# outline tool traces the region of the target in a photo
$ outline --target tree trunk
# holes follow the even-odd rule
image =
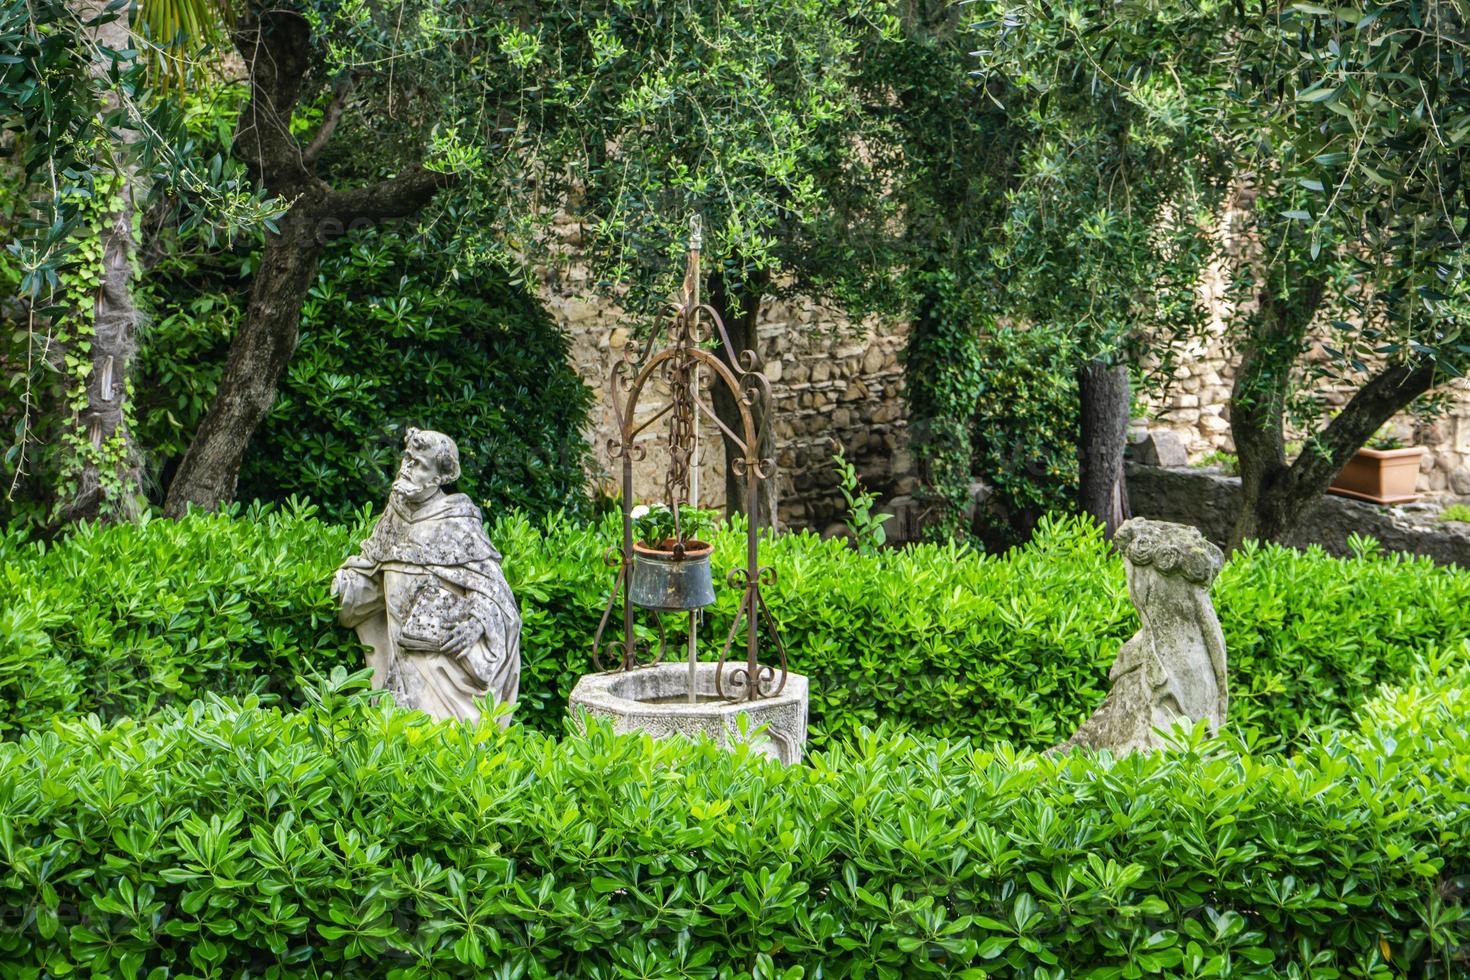
[[[1248,540],[1283,542],[1311,504],[1324,494],[1338,472],[1379,428],[1434,386],[1438,373],[1432,360],[1391,364],[1372,376],[1324,428],[1313,435],[1297,458],[1287,466],[1283,452],[1274,452],[1273,443],[1281,443],[1282,421],[1279,412],[1264,431],[1255,424],[1253,412],[1236,419],[1232,402],[1232,428],[1240,461],[1242,488],[1242,506],[1231,541],[1232,551]]]
[[[345,110],[352,91],[350,83],[339,85],[313,138],[303,145],[288,127],[311,66],[310,24],[301,14],[273,8],[242,17],[234,34],[235,47],[250,69],[251,95],[238,117],[233,151],[272,194],[294,203],[268,237],[240,331],[233,340],[215,396],[167,492],[165,514],[178,518],[192,505],[210,510],[233,499],[243,456],[253,432],[269,408],[297,344],[301,307],[314,279],[323,245],[362,222],[372,223],[415,215],[443,188],[454,182],[454,176],[411,165],[397,176],[371,185],[335,190],[315,174],[316,163]]]
[[[242,458],[255,429],[269,409],[298,341],[301,306],[315,277],[322,245],[315,233],[317,216],[297,205],[279,222],[280,233],[267,236],[261,263],[254,280],[244,320],[232,343],[215,395],[167,492],[165,516],[182,517],[190,505],[210,510],[233,500]]]
[[[720,342],[716,354],[737,372],[741,369],[737,361],[740,351],[755,351],[759,355],[757,326],[760,303],[769,284],[769,275],[762,271],[754,272],[734,289],[730,289],[722,271],[715,269],[708,273],[706,284],[706,301],[720,316],[733,351]],[[740,450],[729,438],[722,438],[725,454],[726,515],[747,513],[746,480],[736,472],[736,460],[743,456]],[[758,489],[756,512],[752,519],[757,526],[776,530],[778,522],[778,500],[776,478],[762,481]],[[757,398],[749,407],[758,436],[757,457],[763,459],[774,459],[774,442],[769,407]],[[742,433],[739,409],[735,397],[720,383],[711,388],[714,413],[733,433]]]
[[[1081,508],[1103,526],[1106,538],[1110,540],[1130,514],[1123,465],[1123,458],[1130,412],[1130,380],[1126,364],[1111,364],[1095,359],[1078,372],[1081,465],[1079,499]]]
[[[1239,462],[1243,503],[1231,539],[1232,552],[1247,540],[1283,542],[1309,507],[1324,494],[1338,472],[1381,426],[1433,386],[1438,375],[1433,361],[1424,359],[1389,364],[1370,377],[1331,421],[1308,438],[1302,451],[1289,465],[1286,459],[1284,422],[1291,372],[1324,291],[1321,282],[1305,281],[1289,292],[1268,287],[1261,292],[1258,316],[1237,369],[1231,397],[1231,429]]]
[[[75,473],[76,486],[63,489],[68,499],[58,501],[57,515],[63,520],[132,520],[140,513],[142,463],[126,419],[127,375],[135,351],[139,314],[130,292],[134,249],[132,226],[137,185],[132,146],[138,139],[138,131],[124,127],[117,131],[114,149],[118,171],[117,187],[104,176],[98,182],[99,195],[110,204],[97,222],[101,258],[99,283],[91,297],[92,328],[74,339],[89,343],[89,350],[74,352],[90,361],[90,372],[85,382],[85,403],[76,417],[76,461],[66,468]],[[132,44],[125,10],[106,22],[87,28],[99,52],[127,50]],[[120,96],[107,80],[113,68],[112,58],[100,53],[90,67],[106,88],[102,113],[115,112]],[[85,0],[76,10],[84,23],[101,16],[106,5],[102,0]]]

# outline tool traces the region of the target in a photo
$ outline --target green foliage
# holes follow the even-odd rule
[[[1413,977],[1438,980],[1464,975],[1470,931],[1457,877],[1470,860],[1464,828],[1470,794],[1470,678],[1464,670],[1444,678],[1427,671],[1367,707],[1356,730],[1314,736],[1294,760],[1258,756],[1237,742],[1181,735],[1178,750],[1113,761],[1079,754],[1058,757],[871,731],[787,769],[743,751],[612,734],[602,725],[559,741],[520,727],[432,725],[422,715],[369,705],[345,670],[308,689],[310,707],[290,715],[212,696],[152,721],[107,726],[81,719],[0,747],[0,785],[5,786],[0,903],[20,913],[2,940],[6,962],[21,975],[353,976],[822,977],[1206,978]]]
[[[1394,432],[1391,425],[1385,425],[1378,430],[1368,442],[1368,448],[1381,451],[1397,450],[1404,447],[1403,442]]]
[[[463,475],[455,488],[494,510],[512,507],[531,513],[584,506],[586,443],[582,436],[592,395],[570,365],[567,339],[530,294],[500,271],[485,266],[465,277],[431,250],[393,233],[366,231],[329,251],[303,308],[300,344],[272,409],[255,433],[240,476],[240,498],[282,501],[292,495],[309,496],[333,519],[345,519],[364,504],[379,505],[386,498],[407,427],[443,430],[459,443]],[[152,293],[156,319],[141,355],[139,395],[140,436],[166,461],[180,457],[214,394],[228,338],[241,313],[228,289],[239,282],[243,271],[221,256],[203,265],[179,261],[153,280]]]
[[[1072,511],[1078,482],[1076,346],[1065,332],[996,324],[978,339],[978,356],[983,368],[970,421],[972,474],[987,483],[992,492],[982,511],[979,532],[991,546],[1008,546],[1026,538],[1043,514]]]
[[[973,315],[974,290],[962,287],[950,271],[931,276],[929,302],[921,323],[916,323],[905,356],[906,393],[912,411],[911,442],[923,469],[936,516],[926,533],[936,540],[977,538],[997,551],[1026,539],[1043,513],[1071,510],[1078,480],[1076,346],[1065,332],[1019,327]],[[967,525],[971,506],[970,489],[979,480],[990,492]]]
[[[841,492],[847,503],[849,511],[846,526],[860,554],[871,556],[877,554],[886,541],[886,532],[882,525],[894,516],[886,513],[874,514],[873,509],[878,497],[861,486],[856,469],[847,459],[840,445],[834,457]]]
[[[1114,15],[1072,4],[1052,7],[1042,0],[986,0],[974,6],[979,74],[1027,135],[991,255],[991,308],[1010,318],[1045,326],[1070,338],[1079,361],[1114,362],[1152,348],[1167,363],[1171,351],[1154,341],[1158,333],[1176,336],[1202,330],[1209,318],[1195,286],[1215,251],[1210,212],[1219,203],[1219,159],[1202,120],[1191,113],[1197,98],[1198,72],[1179,78],[1170,71],[1198,47],[1194,33],[1215,5],[1166,4],[1121,20],[1101,52],[1078,46],[1078,38],[1113,23]],[[1173,364],[1160,364],[1166,378]]]
[[[674,513],[666,504],[641,505],[633,508],[635,541],[651,546],[678,540],[701,540],[718,526],[719,518],[718,512],[700,509],[686,504],[679,504],[677,534]]]
[[[1235,453],[1223,450],[1212,450],[1199,459],[1195,465],[1201,467],[1212,467],[1220,469],[1226,476],[1239,476],[1239,459]]]
[[[779,585],[766,596],[796,671],[812,676],[811,731],[817,744],[862,725],[888,721],[917,732],[1043,747],[1059,741],[1101,701],[1117,646],[1137,628],[1119,564],[1090,523],[1044,520],[1033,543],[992,558],[952,545],[927,545],[863,556],[838,541],[797,533],[761,542],[762,562],[776,568]],[[200,516],[99,530],[89,527],[48,546],[0,538],[0,720],[6,732],[45,726],[53,714],[135,715],[210,691],[291,699],[299,676],[363,662],[356,635],[336,624],[330,574],[368,530],[311,520],[308,510],[256,511],[243,517]],[[1470,573],[1370,552],[1349,561],[1275,548],[1250,547],[1226,566],[1213,590],[1231,663],[1231,724],[1265,746],[1297,741],[1312,723],[1346,718],[1379,684],[1404,676],[1418,656],[1455,648],[1470,635]],[[591,666],[590,644],[613,581],[601,555],[621,534],[615,518],[594,527],[556,518],[543,527],[508,516],[490,527],[524,620],[520,721],[542,730],[558,731],[572,683]],[[740,595],[722,587],[704,618],[700,644],[708,657],[729,631]],[[716,582],[744,559],[744,528],[737,522],[711,534]]]
[[[1446,521],[1470,523],[1470,505],[1456,503],[1445,507],[1438,516],[1439,520]]]
[[[903,357],[905,393],[910,412],[910,441],[924,484],[924,494],[935,515],[925,535],[939,541],[967,538],[970,530],[966,523],[974,468],[970,426],[985,370],[978,338],[978,326],[955,300],[959,281],[953,270],[934,270],[923,280],[917,313]]]

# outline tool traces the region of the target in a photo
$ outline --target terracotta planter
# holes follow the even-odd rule
[[[1405,449],[1387,450],[1360,449],[1338,474],[1329,488],[1328,492],[1380,504],[1396,504],[1418,500],[1419,494],[1415,492],[1423,447],[1410,447]]]

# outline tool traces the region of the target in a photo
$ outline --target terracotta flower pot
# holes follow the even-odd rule
[[[1380,504],[1406,503],[1419,499],[1416,487],[1424,447],[1410,447],[1405,449],[1388,450],[1360,449],[1338,474],[1329,488],[1328,492]]]

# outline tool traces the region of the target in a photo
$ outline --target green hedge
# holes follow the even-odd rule
[[[986,977],[1052,980],[1075,977],[1452,978],[1470,971],[1470,924],[1461,898],[1470,869],[1470,671],[1388,697],[1366,710],[1362,732],[1311,738],[1296,758],[1254,755],[1232,740],[1188,740],[1177,750],[1117,762],[1081,755],[1059,758],[888,733],[866,733],[793,769],[709,746],[611,735],[605,728],[558,740],[525,728],[434,726],[419,714],[366,705],[341,675],[315,690],[315,705],[294,713],[212,698],[143,722],[72,721],[0,746],[0,900],[10,916],[0,941],[7,976],[394,977]]]
[[[888,720],[921,733],[1045,746],[1061,739],[1100,701],[1116,646],[1138,626],[1125,595],[1121,567],[1088,524],[1071,520],[1043,523],[1034,543],[996,558],[930,544],[867,558],[811,535],[789,535],[762,545],[763,559],[780,573],[770,601],[795,668],[813,676],[812,733],[818,742],[839,731]],[[194,515],[185,520],[82,530],[48,547],[0,537],[0,722],[9,737],[59,714],[135,715],[207,692],[268,694],[294,700],[299,674],[363,662],[354,634],[337,626],[327,589],[332,570],[366,530],[314,520],[308,510],[256,511],[240,517]],[[1345,719],[1378,684],[1401,677],[1418,655],[1458,646],[1470,633],[1470,573],[1369,553],[1351,561],[1268,547],[1244,551],[1222,573],[1214,591],[1231,659],[1231,721],[1265,746],[1294,740],[1311,724]],[[590,642],[611,582],[600,555],[615,538],[613,528],[553,520],[543,527],[512,516],[490,528],[524,612],[521,720],[543,730],[558,731],[569,686],[590,667]],[[727,630],[737,597],[724,589],[703,628],[707,654]],[[739,558],[742,546],[738,531],[715,534],[717,574]]]
[[[270,410],[253,435],[239,475],[238,497],[282,502],[292,495],[311,495],[334,519],[348,519],[357,508],[386,498],[407,427],[439,429],[457,439],[464,470],[458,489],[492,505],[538,512],[559,507],[588,507],[585,428],[593,395],[571,365],[568,338],[525,287],[493,264],[465,270],[441,253],[386,229],[368,229],[328,246],[301,312],[301,337]],[[135,411],[140,442],[163,467],[157,482],[165,486],[215,393],[249,280],[248,259],[229,253],[170,261],[150,273],[148,298],[152,319],[139,354]]]

